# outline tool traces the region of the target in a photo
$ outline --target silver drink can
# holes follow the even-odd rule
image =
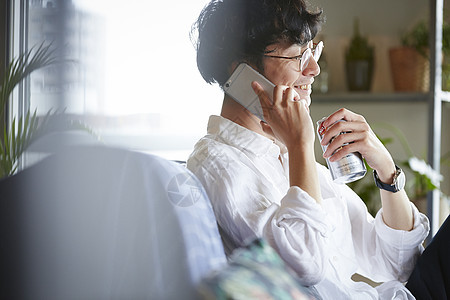
[[[339,183],[347,183],[355,181],[364,177],[367,171],[366,167],[363,161],[361,154],[358,152],[348,154],[338,161],[330,162],[328,158],[326,161],[334,182]],[[320,126],[324,120],[325,122],[326,116],[317,122],[317,132],[320,142],[323,138],[323,134],[319,133]],[[321,146],[324,153],[329,145]],[[341,132],[340,134],[345,134],[345,132]],[[341,120],[337,122],[344,121],[345,123],[345,120]],[[345,146],[346,144],[342,145]]]

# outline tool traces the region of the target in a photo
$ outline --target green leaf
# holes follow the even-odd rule
[[[41,68],[54,64],[57,60],[54,58],[55,50],[51,44],[44,46],[44,42],[37,47],[35,47],[13,59],[7,67],[5,73],[0,89],[0,115],[4,115],[5,108],[10,95],[14,89],[20,82],[34,71]]]
[[[11,125],[11,131],[10,131],[12,138],[12,145],[13,147],[11,148],[12,154],[12,156],[15,156],[17,151],[16,142],[16,133],[15,122],[13,121]]]

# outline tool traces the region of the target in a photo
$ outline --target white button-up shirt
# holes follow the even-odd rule
[[[334,183],[327,168],[317,163],[320,186],[323,199],[320,205],[303,190],[289,184],[288,155],[285,147],[281,148],[269,139],[220,116],[211,116],[208,125],[208,134],[199,141],[187,162],[187,166],[202,182],[210,198],[219,225],[223,231],[227,250],[241,246],[255,237],[264,237],[298,275],[301,283],[307,286],[314,285],[324,299],[415,299],[401,283],[407,280],[414,267],[417,258],[423,250],[422,243],[429,231],[428,219],[411,204],[414,218],[414,228],[410,231],[393,230],[384,223],[381,209],[374,219],[369,213],[363,201],[347,186]],[[355,282],[350,278],[356,272],[377,282],[386,282],[376,288],[361,282]]]

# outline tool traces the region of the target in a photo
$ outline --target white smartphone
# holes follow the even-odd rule
[[[260,119],[265,122],[260,101],[258,97],[251,86],[252,81],[258,82],[267,93],[272,101],[274,84],[247,64],[242,62],[235,70],[228,80],[225,83],[223,87],[226,94],[227,94],[255,115]]]

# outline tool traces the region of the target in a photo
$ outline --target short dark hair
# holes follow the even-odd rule
[[[198,34],[196,42],[197,58],[197,66],[202,76],[207,83],[218,83],[221,87],[228,78],[230,67],[233,62],[247,62],[256,65],[258,69],[262,69],[262,60],[266,47],[271,44],[282,42],[301,45],[305,44],[314,38],[319,31],[322,23],[322,10],[312,13],[308,11],[304,0],[213,0],[204,7],[192,29],[191,34]]]

